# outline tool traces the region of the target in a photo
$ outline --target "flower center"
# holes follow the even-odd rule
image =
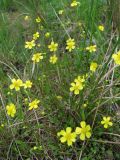
[[[66,137],[67,140],[70,140],[71,138],[71,134],[69,133],[67,133],[65,137]]]

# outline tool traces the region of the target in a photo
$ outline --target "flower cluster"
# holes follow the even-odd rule
[[[75,95],[78,95],[82,89],[83,89],[85,80],[84,76],[78,76],[75,80],[74,78],[74,82],[71,83],[70,91],[73,92],[74,92]]]
[[[62,68],[63,70],[60,70],[60,72],[59,72],[59,66],[62,65],[56,65],[56,63],[59,61],[59,58],[62,59],[64,56],[59,55],[58,50],[60,45],[53,40],[53,32],[48,32],[46,31],[42,33],[41,30],[44,30],[44,26],[40,25],[41,19],[39,16],[34,20],[37,23],[36,26],[40,27],[31,35],[31,39],[25,42],[25,48],[30,50],[30,62],[32,64],[33,68],[31,66],[30,69],[32,68],[33,70],[32,71],[37,68],[36,75],[34,77],[32,73],[31,79],[35,80],[37,82],[38,81],[40,82],[40,87],[43,85],[43,86],[45,86],[44,81],[42,80],[42,83],[41,83],[41,75],[38,75],[39,77],[36,76],[37,74],[39,74],[39,67],[41,67],[42,65],[39,65],[39,62],[43,62],[43,59],[45,59],[44,53],[42,52],[42,50],[39,51],[42,48],[44,51],[45,47],[43,46],[43,43],[41,43],[39,44],[39,38],[41,38],[43,34],[44,35],[45,41],[47,43],[47,51],[49,51],[48,53],[51,55],[47,57],[50,58],[48,60],[50,66],[49,68],[53,67],[53,70],[57,66],[57,69],[54,75],[57,73],[59,78],[62,74],[61,73],[64,70],[64,65],[63,68]],[[82,96],[73,96],[71,99],[73,98],[73,101],[75,100],[75,105],[77,106],[77,104],[82,105],[80,106],[81,107],[80,110],[77,110],[77,111],[80,111],[80,114],[81,114],[81,111],[87,110],[89,106],[89,99],[91,98],[94,101],[94,95],[95,93],[88,92],[87,85],[89,85],[89,80],[91,84],[92,78],[87,76],[86,74],[85,76],[77,76],[72,82],[70,85],[70,88],[68,89],[68,92],[71,92],[70,95],[79,95],[86,86],[85,92]],[[68,127],[65,130],[61,130],[60,132],[57,133],[57,135],[59,137],[61,143],[67,143],[68,146],[72,146],[79,138],[81,141],[85,141],[87,139],[91,138],[93,132],[92,127],[93,127],[93,125],[90,126],[89,124],[82,120],[80,123],[77,127],[75,126],[75,130],[73,130],[71,127]],[[29,92],[30,91],[30,88],[33,88],[33,92],[35,92],[37,87],[35,85],[34,86],[32,81],[28,79],[27,80],[23,78],[23,80],[20,79],[20,78],[16,79],[14,78],[11,80],[11,83],[9,87],[11,90],[21,91],[21,92],[17,92],[19,94],[22,95],[26,94],[25,97],[23,98],[23,104],[27,105],[28,107],[28,111],[31,112],[32,109],[34,111],[34,109],[39,109],[39,106],[41,104],[41,100],[38,99],[37,98],[32,98],[32,101],[29,96],[33,94]],[[95,55],[93,53],[92,56],[91,55],[90,53],[92,53],[97,51],[97,46],[96,45],[91,45],[84,48],[83,49],[88,55],[90,55],[91,57],[88,56],[90,59],[88,59],[88,66],[86,67],[87,69],[80,71],[81,74],[87,71],[88,67],[89,66],[89,72],[88,72],[88,75],[93,75],[93,78],[95,74],[92,73],[98,73],[96,71],[98,69],[99,66],[99,64],[95,62],[99,60],[91,61],[91,57]],[[64,51],[63,52],[71,52],[74,51],[77,45],[74,38],[70,38],[70,35],[68,39],[66,39],[66,43],[65,42]],[[12,103],[10,103],[6,106],[6,113],[7,113],[8,117],[15,117],[17,111],[17,105]],[[111,117],[108,116],[105,116],[99,121],[99,124],[103,125],[103,126],[105,129],[107,129],[113,125],[113,122],[112,122]],[[120,65],[120,51],[112,55],[113,60],[114,60],[115,64]],[[64,93],[58,92],[54,94],[57,100],[56,100],[56,102],[62,103],[64,97],[61,97],[64,96]],[[52,85],[50,89],[49,88],[47,89],[44,87],[42,89],[40,88],[40,91],[41,91],[40,95],[42,95],[43,92],[43,97],[47,97],[44,93],[46,93],[45,91],[47,90],[47,91],[50,90],[50,92],[52,93]],[[70,5],[72,8],[70,8],[71,11],[73,11],[73,9],[71,9],[77,6],[80,5],[80,2],[77,1],[76,0],[72,0],[72,3]],[[104,31],[104,26],[103,25],[97,25],[97,32],[102,35],[102,32]],[[65,10],[60,10],[57,12],[59,15],[61,15],[61,18],[64,17],[64,15],[62,16],[63,13],[66,12]],[[43,76],[44,73],[44,70],[41,71],[42,74],[42,77],[45,79],[45,77],[47,74]],[[87,114],[81,116],[83,119],[86,119],[87,116],[86,116]],[[27,16],[25,17],[25,21],[28,21],[29,18],[29,16]],[[79,68],[71,68],[76,71],[76,74],[78,71],[76,71],[78,69],[79,70]],[[37,150],[38,149],[37,146],[35,146],[33,147],[34,150]],[[79,29],[81,27],[82,28],[82,26],[81,23],[79,23]],[[71,55],[71,57],[77,54],[68,54],[68,55]],[[11,93],[12,91],[8,92],[9,94],[7,95],[12,95]],[[43,115],[47,113],[43,111],[42,114]],[[88,97],[89,96],[89,93],[92,95],[90,98]],[[80,45],[78,49],[80,49],[81,52],[81,46]],[[91,42],[93,40],[90,41],[91,43],[90,44],[93,44],[94,42]],[[95,86],[95,91],[97,90],[96,88],[99,88]],[[56,78],[55,80],[56,83],[57,76],[54,77]],[[89,62],[91,61],[90,66],[89,66]],[[13,92],[13,96],[16,92]],[[34,52],[31,51],[32,48]],[[75,25],[78,25],[78,22]],[[50,80],[53,79],[50,77]],[[62,84],[62,80],[60,79]],[[61,88],[64,86],[63,84]],[[46,89],[44,92],[44,88]],[[63,105],[67,103],[63,103]],[[87,39],[90,39],[87,37]],[[49,53],[49,52],[52,52],[52,53]],[[35,65],[38,65],[37,67]],[[45,66],[46,67],[44,64],[43,67]],[[30,73],[31,73],[31,70],[30,70]],[[26,75],[26,77],[29,75]],[[71,32],[70,34],[72,34]],[[77,50],[79,52],[79,50]],[[81,54],[80,56],[82,56]],[[45,68],[47,70],[47,68]],[[92,86],[90,85],[90,87]],[[57,97],[56,95],[58,95]],[[97,95],[95,95],[97,97]],[[47,98],[45,98],[46,100]],[[77,98],[77,100],[75,98]],[[99,72],[99,69],[98,72]],[[62,96],[59,96],[62,95]],[[82,99],[83,96],[83,99]],[[68,22],[70,24],[70,23]],[[76,63],[76,61],[75,62]],[[78,63],[78,61],[77,62]],[[47,79],[47,77],[46,78]],[[57,88],[57,87],[55,86]]]
[[[20,79],[13,79],[11,80],[12,84],[11,83],[10,87],[11,90],[15,89],[15,91],[19,91],[21,87],[24,87],[24,89],[31,88],[32,86],[32,82],[30,80],[26,80],[24,84],[23,81]]]
[[[56,134],[58,135],[56,136],[60,137],[61,144],[62,143],[68,142],[67,143],[68,146],[72,146],[72,144],[76,141],[77,135],[80,135],[80,140],[84,141],[86,138],[90,138],[91,136],[91,129],[90,125],[87,125],[85,121],[81,121],[83,122],[80,122],[80,127],[76,127],[76,128],[75,132],[72,132],[72,128],[71,127],[67,127],[66,130],[62,130]]]
[[[73,143],[76,142],[77,138],[77,135],[79,135],[79,139],[83,141],[86,140],[87,137],[89,139],[90,138],[92,134],[92,130],[90,125],[86,124],[86,122],[85,121],[81,121],[80,123],[80,127],[76,127],[75,131],[73,132],[72,133],[72,129],[71,127],[67,127],[66,130],[62,130],[56,134],[58,135],[56,136],[60,137],[61,144],[62,143],[68,142],[67,143],[68,146],[72,146]],[[103,121],[102,119],[101,123],[104,127],[106,129],[110,126],[114,125],[113,124],[110,120],[110,117],[103,117]]]

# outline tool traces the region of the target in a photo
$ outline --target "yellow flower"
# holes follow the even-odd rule
[[[49,62],[53,64],[55,64],[56,63],[58,59],[56,55],[54,54],[55,55],[51,56]]]
[[[39,147],[35,146],[34,145],[33,150],[37,150],[38,148]]]
[[[7,95],[13,95],[13,93],[11,92],[7,92]]]
[[[31,18],[29,16],[25,16],[24,19],[26,21],[27,21]]]
[[[81,127],[76,127],[76,131],[75,129],[76,134],[80,135],[80,139],[84,141],[86,137],[89,138],[91,137],[91,129],[90,125],[86,125],[86,122],[85,121],[81,121],[80,124]]]
[[[16,108],[14,104],[12,103],[10,103],[10,104],[6,106],[7,114],[12,117],[14,117],[16,113]]]
[[[33,87],[32,86],[32,82],[29,80],[27,80],[23,85],[25,89]]]
[[[29,110],[35,109],[38,108],[38,104],[40,103],[40,100],[36,99],[35,100],[29,103]]]
[[[98,64],[94,62],[92,62],[90,66],[90,71],[95,72],[98,66]]]
[[[76,140],[76,133],[75,132],[71,132],[72,130],[72,128],[71,127],[67,127],[66,130],[67,131],[62,130],[56,134],[58,135],[56,136],[63,136],[61,137],[60,138],[61,143],[63,143],[67,142],[68,147],[69,146],[72,146],[73,142],[77,141]]]
[[[116,52],[118,53],[112,55],[112,57],[117,65],[120,65],[120,51]]]
[[[104,26],[103,25],[99,25],[98,28],[100,31],[104,31]]]
[[[113,125],[113,124],[110,120],[112,119],[109,117],[103,117],[103,121],[102,119],[101,124],[105,125],[104,126],[104,128],[108,128],[108,127]]]
[[[63,97],[61,96],[57,96],[55,97],[59,100],[62,100]]]
[[[92,45],[87,47],[86,46],[86,50],[90,52],[91,53],[96,51],[96,45]]]
[[[45,35],[46,38],[49,38],[50,36],[50,32],[46,32]]]
[[[37,33],[33,34],[33,39],[36,40],[38,39],[40,35],[39,36],[39,32],[35,32]]]
[[[72,4],[71,2],[71,7],[75,7],[81,3],[79,2],[78,2],[75,0],[73,0]]]
[[[1,124],[2,129],[5,125],[3,124]]]
[[[70,52],[75,48],[75,40],[70,38],[66,41],[67,47],[66,45],[66,49]]]
[[[15,89],[17,91],[19,91],[21,86],[23,86],[23,84],[22,80],[18,79],[12,79],[11,82],[12,80],[12,84],[10,86],[11,91],[13,89]]]
[[[83,88],[83,84],[81,83],[77,83],[79,82],[75,83],[74,82],[72,83],[71,84],[70,90],[72,93],[73,91],[75,95],[78,95],[81,89],[82,91]]]
[[[83,83],[85,80],[84,76],[78,76],[74,81],[74,82],[79,83]]]
[[[64,10],[59,10],[58,14],[61,15],[63,14]]]
[[[43,57],[42,53],[37,53],[33,55],[32,60],[34,63],[38,63],[39,61],[43,59]]]
[[[86,108],[87,106],[87,104],[85,102],[82,106],[82,108]]]
[[[54,42],[53,40],[49,46],[48,44],[48,48],[49,48],[51,52],[55,52],[56,51],[58,47],[58,43],[54,43]]]
[[[41,22],[41,18],[38,16],[36,19],[36,23],[40,23]]]
[[[35,41],[34,40],[25,42],[26,44],[25,43],[25,48],[32,49],[35,45]]]

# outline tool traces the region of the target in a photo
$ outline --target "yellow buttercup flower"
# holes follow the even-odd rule
[[[75,48],[75,40],[70,38],[66,41],[67,47],[66,45],[66,49],[70,52]]]
[[[41,18],[39,16],[36,18],[36,22],[39,23],[41,22]]]
[[[95,72],[98,66],[99,65],[95,62],[92,62],[90,66],[90,71]]]
[[[58,58],[55,54],[54,55],[50,57],[49,61],[50,63],[55,64],[57,62]]]
[[[14,117],[16,113],[16,108],[14,104],[12,103],[10,103],[10,104],[6,106],[7,114],[12,117]]]
[[[118,53],[112,55],[113,60],[114,58],[115,64],[120,65],[120,51],[116,52]]]
[[[82,89],[83,89],[85,80],[84,76],[79,76],[73,80],[75,81],[71,83],[70,91],[73,92],[74,92],[75,95],[78,95]]]
[[[98,28],[100,31],[104,31],[104,26],[103,25],[99,25]]]
[[[58,14],[61,15],[63,14],[64,10],[59,10]]]
[[[33,87],[32,86],[32,82],[29,80],[27,80],[23,85],[25,89]]]
[[[78,76],[74,81],[74,82],[79,83],[83,83],[85,80],[84,76]]]
[[[82,106],[82,108],[86,108],[87,106],[87,104],[85,102]]]
[[[25,16],[24,19],[26,21],[27,21],[31,18],[29,16]]]
[[[53,52],[57,51],[58,45],[58,43],[54,43],[54,42],[53,40],[49,46],[48,44],[48,48],[49,48],[51,52]]]
[[[58,96],[55,97],[59,100],[62,100],[63,97],[58,95]]]
[[[50,32],[46,32],[45,35],[46,38],[49,38],[50,36]]]
[[[76,131],[75,129],[76,134],[80,135],[80,139],[84,141],[86,137],[89,138],[91,137],[91,129],[90,125],[86,125],[86,123],[87,122],[83,121],[81,123],[80,121],[80,126],[82,127],[76,127]]]
[[[33,34],[33,39],[36,40],[38,39],[40,35],[39,36],[39,32],[35,32],[37,33]]]
[[[19,91],[21,89],[19,88],[23,86],[23,83],[21,79],[12,79],[11,82],[12,80],[12,84],[10,86],[11,91],[12,89],[16,89],[14,90]]]
[[[3,124],[1,124],[2,129],[5,125]]]
[[[77,2],[76,0],[73,0],[72,4],[71,2],[71,7],[75,7],[81,4],[79,3],[81,2]]]
[[[70,91],[73,92],[74,92],[75,95],[77,95],[81,92],[79,91],[83,89],[83,84],[81,83],[73,83],[75,82],[71,83]]]
[[[90,52],[91,53],[96,51],[96,45],[92,45],[87,47],[86,46],[86,50]]]
[[[29,103],[29,110],[35,109],[38,108],[38,104],[40,103],[40,100],[36,99],[35,100]]]
[[[41,59],[42,61],[43,57],[42,53],[37,53],[33,55],[32,60],[35,64],[36,63],[40,62]]]
[[[102,119],[101,124],[105,127],[103,128],[107,128],[113,125],[113,124],[110,120],[112,119],[109,117],[103,117],[103,121]]]
[[[34,145],[33,150],[37,150],[38,148],[39,147],[35,146]]]
[[[76,140],[76,133],[74,132],[72,132],[72,128],[71,127],[67,127],[66,130],[67,131],[62,130],[56,134],[58,135],[56,136],[60,136],[60,140],[62,144],[63,143],[67,142],[68,147],[69,146],[73,146],[72,145]],[[62,137],[61,138],[61,136],[62,136]]]
[[[26,44],[25,43],[25,48],[31,49],[36,45],[34,40],[25,42]]]

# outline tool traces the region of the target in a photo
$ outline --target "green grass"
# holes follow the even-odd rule
[[[1,111],[0,116],[0,157],[4,160],[14,160],[18,159],[22,160],[41,159],[64,160],[69,159],[74,160],[83,160],[120,159],[119,147],[120,143],[119,114],[120,96],[119,89],[120,85],[119,66],[114,68],[115,64],[111,56],[118,51],[120,47],[120,42],[119,35],[113,30],[112,25],[111,12],[108,12],[109,8],[106,1],[98,0],[79,0],[81,6],[73,8],[70,7],[71,1],[65,0],[55,1],[57,0],[20,0],[22,1],[14,0],[1,0],[0,5],[0,92],[0,107]],[[92,131],[92,135],[90,139],[86,139],[83,143],[78,137],[72,147],[68,147],[66,143],[61,143],[57,134],[60,130],[64,130],[69,126],[73,128],[73,132],[82,120],[91,125]],[[78,75],[85,75],[88,74],[88,78],[86,78],[84,89],[77,96],[70,92],[70,85]],[[18,92],[10,90],[9,86],[13,78],[19,78],[23,81],[30,79],[32,81],[33,85],[31,89],[22,89]],[[36,47],[31,50],[25,49],[25,42],[31,40],[33,34],[38,30],[40,34],[38,41],[41,45],[41,47]],[[48,46],[52,40],[60,45],[56,53],[58,59],[57,63],[53,65],[49,61],[50,56],[54,54],[49,51]],[[15,103],[17,111],[14,118],[7,116],[6,105],[10,103]],[[101,124],[102,116],[110,116],[113,123],[113,126],[105,130]],[[66,50],[66,41],[69,37],[69,36],[75,39],[76,47],[71,53]],[[43,60],[34,66],[32,60],[32,55],[37,52],[45,53]],[[41,100],[40,104],[38,108],[34,110],[28,111],[30,101],[34,100],[36,98]],[[94,53],[90,53],[86,51],[86,46],[97,44],[97,51]],[[90,64],[94,61],[98,63],[98,67],[95,73],[90,73]],[[39,15],[42,20],[40,24],[36,24],[35,19]],[[98,26],[102,24],[105,28],[104,32],[98,31]],[[51,36],[47,39],[45,36],[45,32],[50,32]],[[24,18],[27,14],[31,19],[25,22]],[[59,15],[58,11],[62,9],[64,11],[63,15]],[[85,109],[83,106],[84,103],[88,105]],[[56,97],[58,96],[62,96],[61,100]],[[24,100],[28,97],[28,101]],[[5,127],[1,127],[3,123]],[[36,150],[33,148],[37,146]]]

